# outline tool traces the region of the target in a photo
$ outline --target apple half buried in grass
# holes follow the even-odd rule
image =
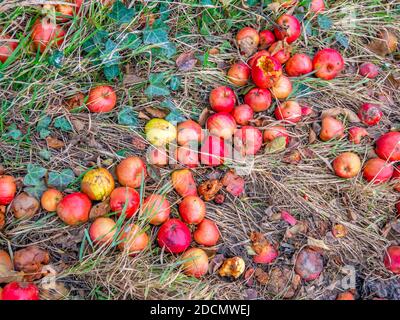
[[[141,229],[138,225],[134,224],[129,224],[124,226],[119,239],[121,241],[118,245],[118,248],[122,251],[126,251],[130,256],[134,256],[141,251],[142,251],[148,246],[149,242],[149,237],[145,231]]]
[[[281,104],[277,106],[274,112],[275,116],[277,120],[282,120],[287,123],[292,124],[294,124],[302,120],[302,110],[299,104],[295,101],[286,101]]]
[[[18,45],[18,41],[12,39],[7,35],[0,36],[0,62],[5,63],[7,60],[12,54],[14,52]]]
[[[336,175],[342,178],[348,179],[357,176],[361,169],[361,161],[358,155],[352,152],[345,152],[336,157],[334,161],[333,162],[333,168]]]
[[[163,223],[169,219],[170,215],[170,204],[168,200],[162,195],[156,194],[152,194],[145,198],[143,202],[141,210],[141,214],[145,215],[148,219],[150,224],[155,225],[159,225]]]
[[[268,56],[262,56],[257,58],[254,63],[252,69],[252,79],[256,86],[263,89],[267,89],[272,87],[282,74],[282,66],[280,62],[276,59],[272,57]]]
[[[89,234],[92,241],[97,244],[102,245],[107,244],[111,244],[115,235],[117,231],[116,223],[113,219],[105,217],[99,217],[94,220],[89,229]]]
[[[360,144],[363,137],[369,136],[368,131],[367,133],[366,129],[359,127],[353,127],[349,129],[349,141],[355,144]]]
[[[384,264],[386,268],[387,269],[395,274],[400,274],[400,246],[392,246],[388,248],[384,258]]]
[[[320,134],[320,139],[323,141],[329,141],[333,139],[338,139],[343,137],[344,135],[344,127],[343,123],[335,118],[330,116],[327,116],[322,119],[321,131]]]
[[[43,18],[41,19],[37,19],[32,27],[32,31],[31,36],[34,48],[42,54],[48,46],[61,46],[64,40],[65,32],[62,27],[53,22],[48,18]]]
[[[117,97],[115,92],[113,88],[109,86],[105,86],[101,85],[93,88],[89,91],[88,99],[86,104],[90,112],[97,113],[103,113],[111,111],[116,105]]]
[[[206,274],[207,274],[209,266],[208,257],[205,251],[199,248],[191,248],[184,253],[181,258],[184,262],[183,263],[183,271],[186,275],[195,277],[200,278]]]
[[[363,172],[363,176],[368,182],[372,182],[374,184],[378,184],[383,183],[389,181],[393,174],[394,169],[392,164],[386,162],[386,161],[379,158],[374,158],[367,161],[364,167]]]
[[[252,88],[244,97],[244,103],[248,105],[252,108],[254,112],[261,112],[266,110],[271,106],[272,100],[271,94],[269,90],[260,88]]]
[[[192,240],[190,230],[185,223],[177,219],[171,219],[162,224],[158,232],[157,239],[158,243],[161,248],[165,248],[166,251],[172,253],[180,253],[185,251],[189,246]]]
[[[400,161],[400,132],[390,132],[383,135],[377,139],[375,151],[378,156],[383,159],[390,161]]]
[[[112,211],[118,213],[119,217],[123,212],[126,216],[126,218],[130,218],[135,215],[139,207],[140,203],[140,196],[138,192],[134,189],[129,187],[118,187],[113,190],[110,196],[110,207]]]
[[[375,64],[366,62],[362,64],[361,64],[359,68],[359,74],[364,77],[371,79],[372,79],[376,78],[379,74],[379,69]]]

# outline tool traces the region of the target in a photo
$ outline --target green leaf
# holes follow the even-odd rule
[[[43,149],[39,151],[39,156],[43,159],[47,161],[50,160],[51,156],[51,151],[50,151],[47,149]]]
[[[75,180],[75,176],[74,172],[70,169],[65,169],[60,172],[49,172],[48,181],[48,185],[59,188],[63,188],[68,186],[70,184]]]
[[[180,122],[182,122],[186,120],[186,118],[179,109],[174,109],[166,116],[165,120],[169,121],[170,122],[175,125]]]
[[[108,81],[112,81],[114,79],[119,76],[120,72],[120,70],[119,65],[112,65],[108,66],[105,66],[103,69],[104,74],[106,78]]]
[[[160,18],[163,21],[167,20],[169,18],[170,14],[169,7],[168,3],[161,3],[160,6],[159,10]]]
[[[43,180],[39,180],[37,184],[35,185],[24,188],[24,191],[30,195],[31,196],[35,197],[36,199],[40,199],[42,195],[47,189],[47,187],[44,181]]]
[[[133,8],[128,8],[119,0],[114,3],[111,13],[110,12],[109,17],[116,21],[120,24],[127,23],[131,22],[135,15],[135,9]]]
[[[91,37],[86,40],[85,41],[82,46],[83,51],[87,53],[91,53],[92,51],[97,52],[104,48],[104,44],[105,44],[109,36],[108,32],[103,30],[96,30],[92,35]]]
[[[126,38],[125,41],[125,46],[130,49],[134,50],[138,48],[142,43],[142,41],[140,37],[136,34],[132,33],[129,33]]]
[[[18,140],[22,137],[22,133],[17,127],[15,123],[13,123],[8,127],[8,131],[4,134],[2,135],[6,138],[9,138],[13,140]]]
[[[258,4],[259,1],[257,0],[248,0],[246,1],[248,6],[256,6],[254,5]]]
[[[347,49],[349,46],[349,41],[348,37],[341,32],[336,32],[335,37],[336,41],[342,46]]]
[[[175,91],[179,90],[179,89],[181,86],[181,77],[176,75],[174,75],[173,77],[172,75],[169,85],[171,89],[171,90]]]
[[[118,122],[120,125],[124,125],[134,127],[138,126],[139,123],[137,118],[137,114],[133,109],[132,107],[127,106],[123,108],[118,113]]]
[[[164,74],[165,73],[153,73],[149,75],[149,79],[150,85],[146,88],[145,93],[149,98],[152,98],[158,96],[167,96],[171,93],[170,92],[165,83]]]
[[[68,132],[73,131],[73,129],[70,123],[66,117],[63,116],[58,118],[54,121],[54,127],[61,130],[62,131]]]
[[[159,19],[154,22],[152,26],[148,26],[144,29],[143,34],[143,40],[144,44],[156,44],[166,42],[168,42],[168,27],[162,22],[163,21]]]
[[[58,50],[55,50],[53,54],[49,56],[48,61],[50,65],[55,67],[57,68],[61,68],[63,63],[64,58],[64,54],[62,51]]]
[[[24,178],[24,182],[23,180],[24,185],[29,186],[34,186],[40,183],[41,179],[46,175],[47,171],[48,170],[38,165],[32,164],[28,164],[27,167],[27,174]]]
[[[317,19],[319,27],[324,30],[330,30],[333,24],[332,20],[327,16],[325,15],[319,14]]]
[[[38,132],[41,139],[45,139],[46,137],[50,135],[50,131],[48,129],[52,120],[53,119],[49,116],[43,116],[38,122],[36,126],[36,131]]]

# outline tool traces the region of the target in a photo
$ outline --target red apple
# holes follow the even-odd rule
[[[319,13],[325,10],[325,1],[323,0],[312,0],[311,2],[310,11],[315,13]]]
[[[253,68],[254,64],[257,59],[258,58],[262,56],[270,56],[270,53],[266,50],[261,50],[257,52],[248,60],[248,66],[251,68]]]
[[[352,152],[344,152],[335,158],[333,162],[333,168],[336,175],[342,178],[348,179],[357,176],[361,169],[361,162],[360,157],[356,154]]]
[[[217,226],[213,221],[206,219],[203,220],[198,224],[196,229],[193,234],[194,240],[199,244],[205,246],[212,246],[216,245],[218,241],[220,236],[219,234],[219,230]]]
[[[113,88],[109,86],[105,86],[101,85],[91,89],[89,93],[87,104],[88,109],[92,112],[97,113],[102,113],[111,111],[115,107],[117,99],[116,93]]]
[[[18,45],[18,41],[12,39],[7,35],[0,36],[0,61],[3,63],[5,63],[8,58],[10,57],[17,47]]]
[[[177,143],[180,145],[185,145],[189,143],[190,142],[196,142],[200,143],[203,139],[204,138],[203,133],[203,131],[200,125],[196,122],[192,120],[188,120],[178,124],[177,129]]]
[[[195,277],[200,278],[206,274],[207,274],[209,266],[208,257],[205,251],[199,248],[191,248],[184,253],[181,258],[184,262],[183,263],[183,271],[186,275]]]
[[[383,113],[380,106],[378,105],[373,104],[369,103],[364,103],[360,108],[358,112],[358,115],[360,119],[364,124],[369,126],[373,126],[379,123],[383,115]]]
[[[209,166],[216,166],[220,165],[224,163],[225,159],[229,154],[229,149],[228,145],[224,141],[224,139],[210,135],[210,136],[206,137],[205,141],[201,147],[200,154],[200,160],[201,164]]]
[[[254,63],[252,69],[252,73],[251,71],[253,81],[257,87],[265,89],[272,87],[282,74],[282,66],[279,61],[272,57],[263,55],[257,58]]]
[[[263,143],[263,139],[261,131],[259,129],[252,126],[244,126],[240,129],[236,130],[234,137],[234,145],[235,149],[239,151],[243,155],[255,155],[261,148]]]
[[[269,30],[262,30],[261,32],[260,30],[259,37],[260,38],[259,45],[260,49],[266,49],[269,47],[274,43],[276,39],[274,33]]]
[[[113,190],[110,196],[110,207],[112,211],[118,213],[118,215],[125,214],[126,218],[130,218],[135,215],[139,207],[140,203],[140,196],[138,192],[134,189],[129,187],[118,187]]]
[[[298,255],[295,264],[295,271],[302,279],[306,281],[310,281],[314,280],[318,278],[322,272],[324,267],[323,264],[323,257],[319,252],[315,251],[310,248],[304,248]]]
[[[388,248],[384,258],[384,264],[386,268],[387,269],[392,272],[396,274],[400,274],[400,246],[392,246]]]
[[[387,181],[392,177],[394,170],[393,165],[379,158],[374,158],[367,161],[364,167],[363,176],[368,182],[372,182],[374,184],[378,184],[383,183]]]
[[[10,282],[3,288],[2,295],[2,300],[40,300],[38,287],[34,284],[33,283],[15,282]]]
[[[170,215],[170,205],[169,201],[164,197],[166,196],[156,194],[152,194],[145,199],[142,205],[141,213],[148,217],[150,224],[156,225],[160,225],[169,219]]]
[[[197,142],[195,146],[188,145],[190,144],[183,146],[179,146],[175,151],[175,158],[178,164],[190,168],[195,168],[199,166],[199,155],[197,149]]]
[[[278,252],[276,248],[271,244],[267,243],[262,246],[260,252],[253,256],[253,259],[254,263],[261,264],[269,264],[273,262],[278,256]]]
[[[275,82],[275,83],[271,89],[270,89],[272,94],[274,98],[281,100],[284,100],[289,97],[292,91],[292,84],[289,78],[283,75]]]
[[[286,139],[286,145],[288,145],[290,141],[290,137],[286,128],[282,126],[278,126],[277,125],[273,126],[264,130],[263,135],[263,139],[264,143],[272,142],[275,139],[279,137],[285,137]]]
[[[226,112],[219,112],[212,115],[208,118],[206,123],[206,127],[210,134],[227,140],[231,139],[234,132],[236,128],[236,124],[235,120],[231,114]]]
[[[290,59],[292,50],[292,47],[289,45],[284,41],[278,41],[274,43],[273,43],[269,49],[268,50],[271,56],[277,60],[282,64],[284,64]]]
[[[61,16],[60,21],[68,21],[68,19],[72,17],[80,10],[83,0],[73,0],[71,1],[67,1],[65,2],[70,2],[76,5],[77,6],[67,5],[63,4],[55,5],[55,9]]]
[[[72,226],[81,224],[87,222],[89,219],[89,215],[92,205],[92,204],[89,198],[86,194],[79,192],[75,192],[64,197],[59,203],[57,207],[57,214],[62,221],[67,224]]]
[[[106,244],[111,244],[115,235],[117,231],[116,223],[113,219],[105,217],[99,217],[94,220],[89,229],[89,233],[90,237],[93,242],[101,245]]]
[[[123,229],[120,235],[120,241],[118,248],[122,251],[126,250],[130,256],[134,256],[141,251],[143,251],[148,245],[149,241],[149,237],[145,231],[141,229],[138,225],[132,224],[127,224]]]
[[[392,176],[392,180],[396,182],[396,184],[394,186],[394,190],[398,192],[400,192],[400,168],[398,166],[394,166],[394,170]],[[400,204],[398,203],[397,202],[396,207],[399,214],[400,214]]]
[[[123,186],[127,186],[133,188],[137,188],[141,186],[142,182],[146,179],[147,173],[146,166],[142,159],[136,156],[131,156],[126,158],[119,163],[116,168],[116,175],[119,183]]]
[[[312,61],[308,55],[304,54],[294,54],[289,60],[286,64],[285,68],[288,75],[292,77],[297,77],[308,74],[308,73],[312,72],[313,68]]]
[[[211,108],[216,112],[231,112],[233,109],[236,103],[236,97],[234,91],[230,88],[225,86],[221,86],[212,90],[210,94],[209,100]]]
[[[370,79],[373,79],[377,77],[379,73],[379,69],[375,64],[366,62],[360,65],[359,72],[361,76],[366,77]]]
[[[190,229],[181,221],[177,219],[171,219],[162,224],[158,232],[157,239],[158,243],[161,248],[165,247],[165,251],[172,253],[180,253],[185,251],[189,246],[191,242],[191,236]]]
[[[313,115],[314,113],[313,109],[310,107],[302,105],[301,107],[302,111],[302,115],[303,117],[307,117]]]
[[[47,18],[43,18],[35,21],[34,26],[33,24],[31,36],[35,50],[37,50],[42,53],[44,52],[47,47],[52,45],[61,46],[64,40],[65,32],[62,28],[56,24],[52,22]]]
[[[188,196],[183,199],[179,205],[179,213],[183,221],[188,224],[198,224],[204,219],[206,212],[206,206],[204,202],[200,197],[196,196]]]
[[[230,82],[237,86],[243,86],[247,84],[250,77],[251,71],[250,67],[245,63],[243,62],[237,62],[231,66],[227,73],[228,78]]]
[[[313,63],[313,70],[316,70],[315,75],[319,78],[326,80],[330,80],[336,78],[339,73],[344,69],[344,62],[343,58],[339,52],[333,49],[327,48],[322,50],[321,50],[314,56]]]
[[[58,203],[62,200],[63,196],[61,192],[55,189],[47,189],[43,194],[41,198],[41,205],[43,209],[49,212],[55,212],[57,208]]]
[[[156,166],[166,166],[169,162],[168,153],[165,147],[163,146],[159,147],[153,146],[151,144],[147,150],[146,158],[148,163],[149,163]]]
[[[275,116],[277,120],[282,120],[288,123],[293,124],[299,122],[302,118],[302,111],[300,105],[295,101],[286,101],[281,104],[277,106],[274,112]]]
[[[277,26],[274,30],[276,38],[280,40],[284,40],[285,39],[289,44],[294,42],[295,41],[300,37],[301,33],[301,27],[300,23],[297,19],[297,18],[291,15],[285,14],[278,18],[276,22]]]
[[[376,147],[375,151],[378,156],[383,159],[390,161],[400,161],[400,132],[390,132],[381,136],[376,142]]]
[[[17,189],[16,183],[14,178],[11,176],[5,175],[1,176],[0,174],[0,205],[7,205],[11,203],[15,196]]]
[[[194,180],[192,172],[188,169],[179,169],[181,170],[176,170],[171,174],[171,178],[173,187],[178,194],[182,197],[184,197],[190,195],[198,195],[197,190],[197,188],[195,180]]]
[[[353,127],[349,129],[349,141],[355,144],[359,144],[361,143],[361,139],[366,136],[369,136],[368,132],[363,128],[359,127]]]
[[[248,105],[252,108],[254,112],[259,112],[267,110],[271,105],[272,101],[272,99],[270,91],[266,89],[256,88],[252,88],[244,97],[244,103]]]
[[[246,125],[250,122],[249,121],[253,119],[254,115],[254,111],[253,110],[250,106],[246,104],[242,104],[234,108],[234,109],[231,113],[235,120],[238,125]]]
[[[323,141],[328,141],[334,139],[342,138],[344,135],[344,127],[343,123],[335,118],[330,116],[327,116],[322,119],[322,123],[320,135],[320,139]]]

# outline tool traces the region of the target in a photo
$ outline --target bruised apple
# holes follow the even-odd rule
[[[194,240],[199,244],[205,246],[212,246],[216,245],[218,241],[220,236],[219,234],[219,230],[215,222],[212,221],[208,219],[204,219],[197,225],[196,229],[193,234]]]
[[[189,246],[191,242],[191,236],[190,229],[181,221],[177,219],[171,219],[162,224],[158,232],[157,239],[158,243],[161,248],[165,248],[166,251],[172,253],[180,253],[185,251]]]
[[[337,77],[337,76],[344,68],[344,62],[343,58],[339,52],[333,49],[327,48],[322,50],[321,50],[314,56],[313,63],[313,70],[316,70],[315,75],[319,78],[326,80],[331,80]]]
[[[246,28],[243,28],[238,32],[236,36],[236,40],[239,46],[241,53],[247,56],[248,56],[255,52],[256,51],[259,44],[260,39],[258,31],[253,28],[249,27],[244,27]]]
[[[263,30],[259,32],[259,48],[262,49],[266,49],[272,45],[275,41],[276,39],[274,33],[269,30]]]
[[[282,74],[282,66],[280,62],[276,59],[272,57],[268,56],[262,56],[258,58],[254,62],[251,73],[253,81],[258,88],[267,89],[272,87]]]
[[[189,145],[179,146],[175,151],[175,156],[177,163],[183,166],[190,168],[194,168],[199,166],[199,155],[197,149],[197,143],[193,146]]]
[[[200,152],[200,160],[201,164],[209,166],[217,166],[223,164],[225,160],[225,158],[229,157],[229,151],[230,153],[229,147],[225,142],[223,138],[218,137],[209,135],[205,140],[201,147]]]
[[[118,215],[125,214],[126,218],[130,218],[135,215],[139,207],[140,203],[140,196],[138,192],[134,189],[130,187],[118,187],[113,190],[110,195],[110,209],[114,212],[118,213]]]
[[[282,64],[284,64],[290,59],[292,50],[292,47],[289,45],[284,41],[278,41],[274,43],[273,43],[269,49],[268,50],[271,56],[277,60]]]
[[[2,293],[2,300],[40,300],[38,287],[34,284],[33,283],[17,282],[10,282],[3,288]]]
[[[79,192],[75,192],[64,197],[59,203],[56,210],[57,214],[62,221],[68,225],[78,225],[87,222],[89,218],[89,215],[92,204],[89,198],[86,194]]]
[[[384,258],[384,264],[386,268],[387,269],[392,272],[396,274],[400,274],[400,246],[392,246],[388,248]]]
[[[313,68],[312,61],[308,55],[304,54],[294,54],[288,61],[285,66],[286,73],[290,76],[293,77],[297,77],[308,74],[308,73],[312,72]]]
[[[199,248],[191,248],[184,253],[181,258],[184,262],[183,263],[183,271],[186,275],[195,277],[200,278],[205,275],[208,271],[209,264],[208,261],[208,257],[205,251]]]
[[[116,175],[119,183],[123,186],[127,186],[132,188],[136,188],[140,187],[142,183],[145,179],[147,175],[146,166],[142,159],[136,156],[131,156],[126,158],[119,163],[116,168]]]
[[[243,155],[254,155],[261,149],[263,141],[262,133],[258,128],[251,126],[244,126],[241,128],[236,130],[234,137],[234,145],[235,149],[239,151]]]
[[[282,120],[288,123],[293,124],[299,122],[302,118],[302,110],[299,104],[295,101],[286,101],[281,104],[277,106],[274,112],[275,116],[277,120]]]
[[[289,44],[294,42],[295,41],[300,37],[301,33],[301,27],[300,23],[297,18],[291,15],[285,14],[278,18],[276,22],[277,26],[274,30],[275,35],[278,40],[283,40],[285,39]]]
[[[304,248],[298,255],[295,264],[295,271],[302,279],[306,281],[310,281],[314,280],[318,278],[322,272],[324,267],[323,262],[323,257],[319,252],[315,251],[310,248]]]
[[[364,167],[363,176],[368,182],[372,182],[374,184],[378,184],[383,183],[387,181],[392,177],[394,170],[393,165],[379,158],[374,158],[367,161]]]
[[[336,157],[333,162],[333,168],[336,175],[342,178],[348,179],[357,176],[361,169],[361,161],[358,155],[352,152],[345,152]]]
[[[320,134],[320,139],[323,141],[329,141],[333,139],[342,138],[344,135],[344,126],[342,122],[331,116],[327,116],[322,119],[321,131]]]
[[[360,144],[363,137],[369,136],[368,131],[367,133],[366,129],[359,127],[353,127],[349,129],[349,141],[355,144]]]
[[[62,200],[63,196],[61,192],[55,189],[47,189],[43,194],[41,198],[41,205],[43,209],[49,212],[55,212],[57,208],[58,203]]]
[[[12,54],[14,52],[18,45],[18,41],[12,39],[7,35],[0,35],[0,61],[3,63],[7,62],[6,61]]]
[[[383,159],[390,161],[400,161],[400,132],[390,132],[383,135],[379,138],[377,139],[376,143],[376,147],[375,151],[378,156]]]
[[[94,243],[102,245],[105,244],[111,244],[115,235],[117,231],[116,223],[113,219],[105,217],[99,217],[94,220],[89,229],[89,234],[91,239]]]
[[[182,146],[187,144],[190,142],[196,142],[200,143],[203,139],[203,132],[201,126],[196,122],[192,120],[188,120],[178,124],[177,129],[177,143]]]
[[[361,76],[371,79],[373,79],[377,77],[379,73],[379,69],[375,64],[367,62],[364,63],[359,66],[359,72]]]
[[[81,191],[89,196],[91,200],[99,201],[103,201],[110,195],[113,190],[115,186],[114,180],[112,175],[107,169],[103,168],[96,168],[98,169],[93,169],[87,172],[84,176],[81,182]]]
[[[383,115],[383,113],[380,106],[375,104],[368,103],[364,103],[360,108],[358,112],[358,115],[360,119],[365,125],[369,126],[373,126],[379,123]]]
[[[246,125],[250,122],[249,121],[253,119],[254,115],[254,111],[253,110],[250,106],[246,104],[242,104],[234,108],[232,112],[231,113],[235,120],[238,125]]]
[[[48,18],[43,18],[35,21],[34,26],[33,24],[31,36],[34,48],[40,52],[43,53],[48,46],[52,46],[53,44],[57,46],[61,46],[64,40],[65,32],[61,27],[53,22]]]
[[[271,105],[272,101],[272,99],[270,91],[266,89],[258,88],[252,88],[244,97],[244,103],[248,105],[252,108],[254,112],[259,112],[267,110]]]
[[[259,50],[261,51],[257,51],[248,61],[248,64],[250,68],[253,68],[255,62],[259,57],[264,56],[271,56],[271,54],[266,50]]]
[[[39,201],[35,198],[24,192],[16,196],[12,203],[10,207],[12,212],[17,219],[28,219],[34,216],[39,210],[40,209],[40,205]]]
[[[243,86],[247,84],[250,77],[251,71],[250,67],[245,63],[243,62],[237,62],[231,66],[227,73],[228,78],[231,83],[237,86]]]
[[[221,86],[212,90],[209,97],[209,100],[211,108],[216,112],[231,112],[233,109],[236,103],[236,97],[234,91],[230,88],[225,86]]]
[[[183,198],[178,207],[179,213],[183,221],[188,224],[198,224],[204,219],[206,212],[206,206],[204,202],[200,197],[196,196],[188,196]]]
[[[94,113],[103,113],[111,111],[115,107],[117,99],[116,93],[112,87],[103,85],[95,87],[90,90],[88,95],[88,99],[86,104],[89,110]]]
[[[17,190],[17,186],[16,185],[15,180],[12,176],[6,175],[1,176],[0,174],[0,205],[7,205],[11,203],[15,196]]]
[[[158,147],[163,146],[175,140],[177,136],[177,128],[173,124],[168,121],[164,119],[157,118],[153,118],[145,124],[145,129],[146,139],[153,145]]]
[[[179,170],[175,170],[171,175],[171,178],[173,187],[178,194],[182,197],[185,197],[190,195],[197,196],[197,194],[198,196],[196,183],[193,177],[192,172],[188,169],[183,169]]]
[[[153,165],[163,167],[161,166],[166,166],[169,162],[168,154],[167,150],[164,146],[158,147],[153,146],[149,146],[148,150],[147,148],[146,158],[148,162],[149,163]]]
[[[121,241],[117,247],[122,251],[127,251],[130,256],[133,256],[142,251],[148,246],[149,242],[149,237],[145,231],[141,229],[138,225],[134,224],[129,224],[123,227],[119,240]]]
[[[284,100],[289,97],[289,96],[292,92],[292,84],[289,78],[283,75],[275,82],[275,83],[271,89],[270,89],[273,96],[275,98],[279,100]]]
[[[146,197],[142,205],[141,215],[142,214],[149,218],[149,223],[155,225],[159,225],[163,223],[169,219],[170,215],[170,204],[168,200],[162,195],[157,194],[153,194],[147,197]]]
[[[235,120],[231,114],[226,112],[219,112],[212,115],[208,118],[206,123],[206,127],[211,135],[222,138],[227,140],[231,139],[236,129],[236,124]]]
[[[280,137],[285,137],[286,139],[286,145],[288,145],[290,141],[290,137],[286,128],[282,126],[276,126],[273,126],[264,130],[263,135],[263,142],[266,143],[271,142],[277,138]]]

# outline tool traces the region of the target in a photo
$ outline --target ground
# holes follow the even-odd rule
[[[269,1],[124,1],[108,8],[93,0],[85,1],[83,14],[60,24],[66,31],[66,39],[58,50],[49,48],[43,55],[34,51],[30,45],[30,31],[34,21],[46,13],[41,6],[44,2],[56,4],[61,1],[5,1],[0,4],[0,30],[20,40],[20,44],[13,56],[0,66],[0,163],[6,173],[20,178],[18,187],[34,194],[42,192],[44,181],[32,171],[45,168],[47,184],[51,173],[66,194],[79,189],[82,173],[98,165],[113,171],[117,163],[128,155],[143,155],[148,143],[144,140],[143,128],[148,119],[159,115],[153,108],[162,108],[172,122],[188,117],[197,120],[208,105],[209,91],[219,85],[230,85],[226,78],[227,67],[241,58],[234,36],[241,27],[250,26],[258,30],[271,29],[276,18],[288,10],[302,20],[302,36],[294,45],[294,51],[314,55],[317,50],[327,47],[337,48],[345,58],[346,68],[337,79],[325,81],[312,76],[295,78],[292,98],[309,105],[318,116],[321,111],[339,107],[356,112],[363,102],[380,103],[384,114],[382,123],[367,130],[372,138],[356,146],[345,139],[325,143],[312,137],[319,130],[320,116],[310,117],[290,128],[292,141],[285,153],[261,153],[257,155],[251,174],[246,175],[246,194],[236,198],[227,193],[223,205],[207,202],[207,216],[218,223],[221,233],[220,244],[207,250],[214,264],[221,253],[225,257],[242,256],[248,268],[257,268],[248,251],[250,232],[262,232],[271,243],[279,244],[279,257],[270,265],[261,267],[270,277],[273,270],[286,268],[286,280],[280,290],[273,290],[271,282],[224,279],[213,270],[200,281],[183,275],[176,257],[164,253],[156,245],[134,257],[127,257],[114,248],[100,249],[93,247],[88,236],[89,223],[78,227],[68,227],[59,220],[56,214],[42,211],[30,220],[16,221],[8,209],[6,225],[0,234],[0,248],[14,251],[34,243],[47,250],[63,299],[87,299],[278,299],[283,297],[295,278],[293,265],[299,250],[311,244],[323,251],[324,271],[317,280],[298,285],[291,299],[335,299],[337,294],[347,289],[340,281],[346,277],[346,270],[354,270],[356,283],[355,296],[362,299],[380,298],[400,299],[399,279],[385,269],[382,261],[386,246],[399,243],[398,228],[389,228],[395,217],[395,204],[399,198],[391,182],[376,186],[365,182],[360,175],[353,179],[345,180],[333,175],[331,161],[343,151],[357,152],[364,163],[373,153],[373,138],[399,127],[399,54],[383,55],[370,47],[379,32],[386,28],[399,32],[400,1],[327,1],[327,10],[319,15],[308,12],[309,1],[301,1],[297,8],[287,9],[271,6]],[[91,114],[84,108],[69,108],[65,100],[80,91],[85,94],[96,84],[109,84],[115,88],[118,96],[117,107],[108,114]],[[149,167],[150,177],[140,192],[147,195],[164,188],[172,205],[177,203],[178,195],[167,186],[172,168]],[[307,224],[307,228],[288,238],[286,222],[274,218],[282,209],[290,212],[297,220]],[[372,81],[357,74],[361,62],[373,62],[381,68],[379,76]],[[193,171],[198,182],[220,175],[228,168],[200,168]],[[185,69],[177,67],[176,60],[179,54],[190,52],[196,64]],[[257,115],[263,127],[274,123],[273,108]],[[337,224],[344,225],[349,234],[339,239],[332,236],[332,227]],[[302,155],[300,163],[284,160],[285,154],[297,149]],[[348,130],[353,124],[347,112],[342,118]],[[234,88],[239,96],[250,87]],[[35,181],[27,184],[26,175],[35,176]],[[154,241],[157,229],[149,229]],[[60,297],[51,291],[49,298]],[[59,140],[57,146],[49,137]],[[177,215],[175,204],[171,210]]]

